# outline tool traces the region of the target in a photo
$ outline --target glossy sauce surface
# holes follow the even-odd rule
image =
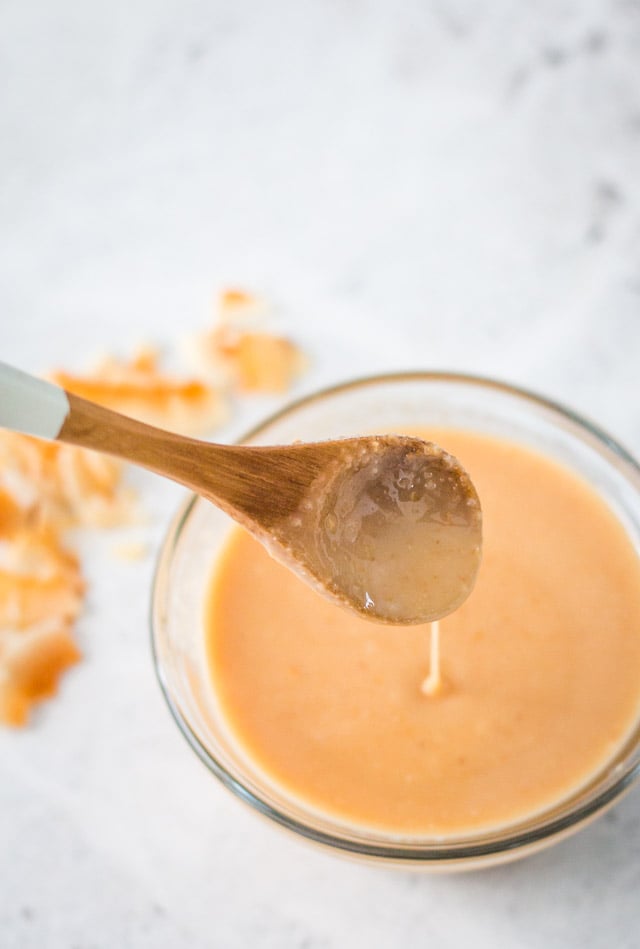
[[[418,433],[447,447],[467,469],[482,501],[484,521],[483,561],[474,592],[459,609],[441,622],[442,689],[430,697],[420,691],[429,663],[428,627],[374,626],[326,601],[268,556],[261,546],[240,530],[234,531],[213,576],[207,610],[207,645],[213,685],[232,734],[255,763],[272,780],[313,807],[347,821],[400,834],[453,835],[507,824],[550,806],[580,787],[604,766],[634,726],[640,710],[640,565],[631,541],[618,520],[587,484],[547,459],[509,442],[454,431]]]

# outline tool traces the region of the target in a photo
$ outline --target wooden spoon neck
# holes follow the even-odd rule
[[[66,392],[69,403],[69,412],[57,437],[59,441],[110,454],[169,478],[200,494],[251,529],[270,531],[298,510],[312,483],[334,455],[331,445],[283,446],[263,447],[213,444],[164,431]]]
[[[198,466],[194,464],[194,458],[205,449],[210,450],[216,447],[184,436],[162,430],[99,405],[67,392],[70,410],[57,437],[59,441],[109,454],[175,480],[194,490],[199,490]]]
[[[171,479],[206,498],[246,525],[254,521],[269,522],[269,499],[277,493],[277,484],[282,480],[270,451],[209,443],[166,431],[128,417],[67,392],[69,412],[57,437],[57,441],[109,454]]]

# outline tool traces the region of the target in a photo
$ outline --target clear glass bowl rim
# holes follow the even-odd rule
[[[238,798],[275,823],[299,836],[344,854],[402,864],[476,863],[526,852],[534,851],[573,832],[609,807],[640,779],[640,760],[623,771],[613,784],[562,815],[547,817],[543,813],[534,827],[524,830],[506,828],[493,834],[489,840],[435,844],[415,844],[396,841],[368,843],[359,839],[350,839],[348,831],[329,833],[296,819],[262,799],[232,775],[203,744],[188,723],[174,699],[164,673],[156,642],[159,631],[159,606],[164,584],[169,576],[172,556],[198,497],[192,494],[181,505],[168,528],[160,549],[152,582],[150,619],[151,647],[155,670],[164,697],[173,718],[188,743],[208,769]],[[247,443],[283,418],[314,403],[354,390],[383,384],[412,382],[455,383],[496,391],[549,412],[571,423],[613,454],[640,484],[640,464],[626,448],[595,423],[556,401],[514,384],[479,375],[448,371],[415,370],[370,375],[325,387],[290,402],[255,425],[236,440],[237,444]]]

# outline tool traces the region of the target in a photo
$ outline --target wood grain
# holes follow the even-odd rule
[[[296,510],[313,482],[329,463],[334,462],[344,443],[337,441],[312,444],[258,447],[213,444],[164,431],[97,405],[68,392],[70,412],[58,436],[58,440],[113,455],[169,478],[204,496],[243,522],[247,519],[257,520],[267,529]]]

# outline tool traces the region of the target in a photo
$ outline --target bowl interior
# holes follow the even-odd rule
[[[169,531],[159,559],[152,604],[153,644],[159,678],[170,708],[183,733],[203,761],[234,793],[275,821],[307,837],[352,853],[392,860],[448,865],[494,860],[533,850],[578,826],[612,801],[634,780],[640,770],[640,732],[636,732],[617,756],[588,787],[545,813],[495,832],[460,838],[407,838],[355,828],[318,812],[273,784],[238,747],[228,730],[211,685],[205,656],[204,601],[215,562],[232,525],[228,518],[208,503],[194,496],[179,511]],[[606,500],[626,527],[640,555],[640,470],[628,453],[602,432],[571,413],[537,397],[499,383],[449,374],[415,374],[373,378],[340,386],[296,403],[255,429],[244,441],[256,444],[281,443],[411,428],[450,427],[505,437],[535,449],[565,464],[593,485]]]

